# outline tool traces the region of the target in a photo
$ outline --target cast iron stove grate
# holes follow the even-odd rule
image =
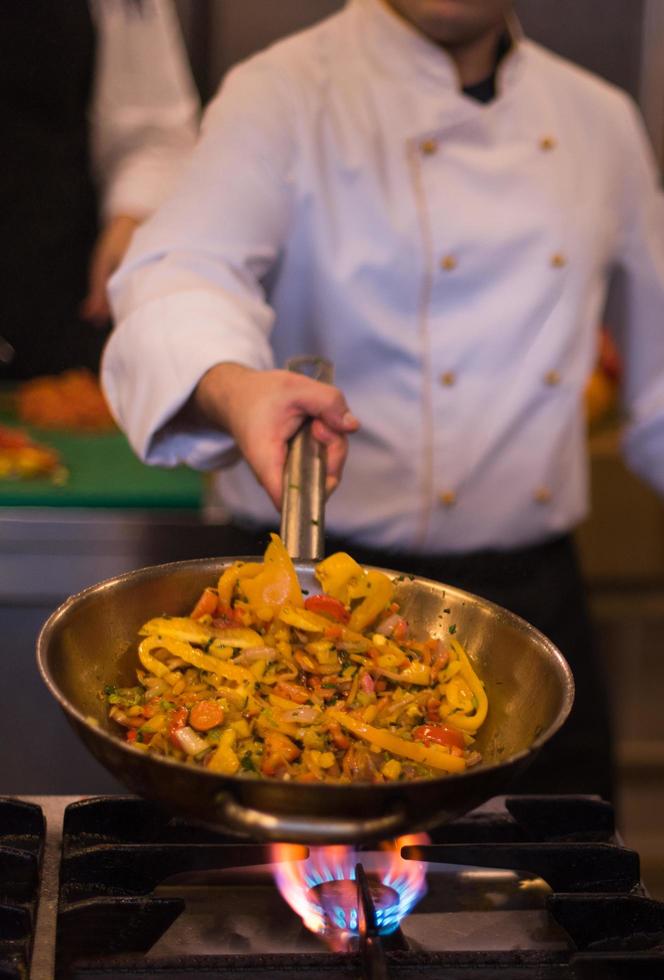
[[[410,940],[406,927],[387,937],[378,937],[371,897],[362,873],[362,849],[357,853],[360,938],[354,952],[330,953],[307,930],[304,951],[275,952],[230,946],[221,952],[159,950],[169,931],[188,906],[182,879],[164,887],[161,883],[175,875],[250,870],[271,863],[269,847],[194,827],[164,815],[152,805],[131,796],[84,800],[68,807],[64,817],[58,917],[56,977],[60,980],[91,980],[101,978],[189,980],[193,978],[285,980],[296,978],[399,980],[434,977],[443,980],[569,980],[634,980],[664,977],[664,905],[648,898],[641,884],[638,855],[616,843],[612,807],[592,797],[514,797],[496,801],[436,831],[431,846],[403,849],[404,856],[426,860],[430,866],[464,865],[526,872],[544,879],[552,890],[541,913],[565,941],[540,948],[480,949],[473,946],[437,951]],[[430,887],[429,893],[413,911],[425,923],[442,921],[438,913],[447,911],[443,894]],[[277,895],[277,931],[293,927],[286,917],[296,918]],[[241,889],[229,879],[231,901],[239,905]],[[224,929],[220,913],[212,931]],[[254,902],[259,923],[258,890]]]
[[[32,948],[39,882],[39,876],[45,832],[44,818],[38,806],[14,800],[0,799],[0,980],[26,977]]]

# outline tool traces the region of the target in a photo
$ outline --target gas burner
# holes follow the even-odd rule
[[[71,798],[40,797],[35,808],[11,800],[0,806],[0,977],[21,980],[94,980],[101,978],[191,980],[195,976],[223,976],[225,980],[293,980],[297,977],[337,980],[351,976],[369,980],[453,977],[480,980],[519,975],[520,980],[646,980],[664,975],[664,903],[650,900],[639,879],[638,855],[624,848],[614,829],[612,807],[593,797],[500,797],[435,832],[435,844],[411,844],[396,851],[332,849],[320,854],[301,848],[280,858],[268,847],[192,826],[135,797],[110,797],[72,802]],[[285,902],[274,884],[274,874],[283,872],[302,911]],[[328,938],[346,932],[348,942],[341,953]],[[302,912],[322,928],[304,928]],[[37,922],[30,965],[30,931]],[[428,892],[421,892],[426,870]]]
[[[375,850],[357,852],[350,847],[341,845],[310,848],[307,854],[302,847],[284,844],[274,845],[272,852],[275,881],[283,897],[311,931],[323,935],[332,949],[350,948],[352,938],[358,934],[358,909],[360,905],[357,868],[363,868],[375,909],[375,926],[378,933],[388,935],[397,929],[401,921],[416,905],[426,892],[426,862],[422,860],[403,860],[402,847],[425,847],[430,842],[426,834],[405,836],[379,846]]]
[[[358,911],[360,903],[357,881],[348,878],[325,881],[311,888],[307,894],[307,899],[320,909],[324,919],[326,932],[339,930],[354,934],[358,932]],[[399,894],[397,890],[383,883],[377,877],[368,877],[369,893],[375,912],[378,931],[389,933],[395,928],[395,921],[399,905]]]
[[[39,889],[39,882],[45,834],[45,821],[40,807],[19,801],[0,798],[0,978],[18,978],[26,975],[31,950]]]

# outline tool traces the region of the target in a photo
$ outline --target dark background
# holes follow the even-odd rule
[[[626,89],[637,98],[639,93],[644,0],[517,0],[517,11],[525,32],[534,40],[587,67]],[[208,99],[229,66],[280,37],[310,25],[343,7],[343,0],[279,0],[275,3],[264,0],[177,0],[198,84],[204,99]]]

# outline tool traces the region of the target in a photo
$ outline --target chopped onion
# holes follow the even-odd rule
[[[374,681],[369,673],[364,673],[360,681],[360,686],[365,693],[372,694],[374,691]]]
[[[370,666],[372,671],[376,674],[387,678],[397,683],[401,684],[405,683],[404,679],[399,673],[371,664]]]
[[[321,711],[313,706],[304,705],[299,708],[285,711],[280,714],[280,720],[286,722],[291,722],[305,725],[317,723],[321,716]]]
[[[390,636],[399,622],[403,619],[398,614],[394,613],[389,616],[380,623],[375,630],[379,635]]]
[[[267,646],[253,647],[245,648],[238,656],[234,657],[232,662],[238,664],[247,664],[255,662],[259,660],[265,660],[269,662],[275,660],[278,655],[277,651],[273,648]]]
[[[175,731],[174,736],[182,750],[189,755],[197,755],[209,748],[208,743],[198,736],[194,730],[188,726],[184,726]]]

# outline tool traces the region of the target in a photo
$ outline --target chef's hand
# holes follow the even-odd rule
[[[128,247],[134,232],[140,222],[137,218],[127,215],[119,215],[110,219],[98,237],[91,255],[88,276],[88,293],[81,306],[80,314],[84,320],[88,320],[96,326],[102,326],[111,318],[106,288],[108,280],[120,263]]]
[[[331,494],[340,480],[347,452],[347,435],[359,429],[359,422],[351,413],[340,389],[296,373],[283,370],[256,371],[234,363],[221,363],[210,369],[201,379],[193,395],[193,406],[200,416],[232,435],[238,447],[277,508],[281,508],[282,480],[288,441],[307,417],[314,418],[312,429],[313,436],[327,447],[327,492]]]

